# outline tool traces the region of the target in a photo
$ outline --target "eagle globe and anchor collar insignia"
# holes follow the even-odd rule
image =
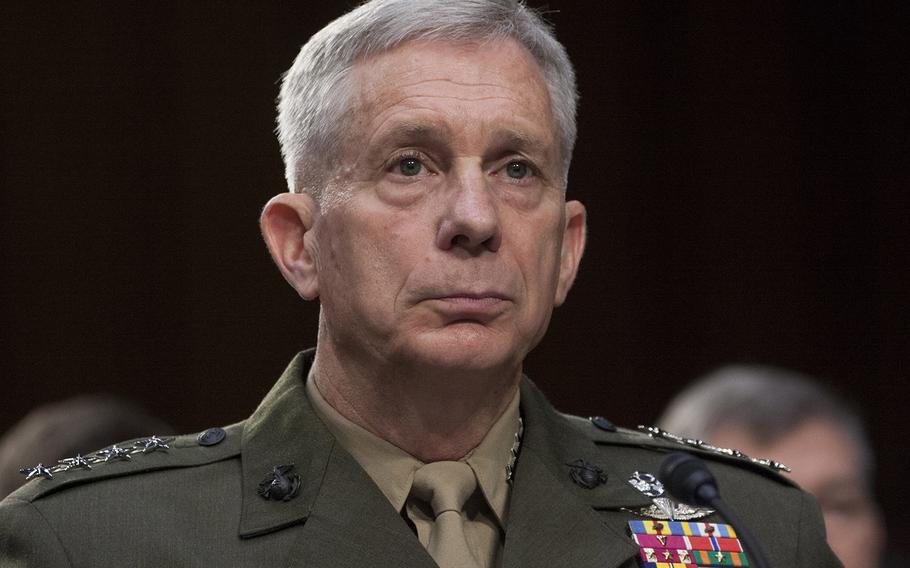
[[[260,496],[267,500],[273,500],[288,501],[294,498],[298,493],[300,486],[300,476],[293,471],[295,464],[287,464],[285,465],[276,465],[271,472],[260,483],[257,491]]]
[[[653,474],[636,471],[629,478],[628,483],[641,493],[653,499],[651,505],[637,509],[624,509],[638,516],[653,519],[674,521],[699,519],[709,516],[715,512],[711,509],[691,506],[683,503],[678,503],[665,495],[665,489],[663,485]]]
[[[579,486],[588,489],[593,489],[607,482],[607,474],[599,467],[589,463],[582,459],[578,459],[573,462],[565,464],[568,466],[571,480]]]

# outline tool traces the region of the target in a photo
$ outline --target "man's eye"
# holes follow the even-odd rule
[[[405,176],[415,176],[421,173],[423,169],[423,166],[419,160],[415,158],[404,158],[399,161],[398,167],[401,174]]]
[[[506,172],[509,177],[516,179],[525,179],[530,173],[528,165],[522,162],[516,161],[512,161],[507,164],[506,168]]]

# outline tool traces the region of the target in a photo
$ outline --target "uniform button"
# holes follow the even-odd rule
[[[602,416],[595,416],[589,418],[592,423],[597,427],[602,430],[613,432],[617,430],[616,426],[609,420]]]
[[[222,428],[218,427],[214,427],[206,430],[198,435],[197,440],[198,444],[202,446],[212,446],[218,444],[225,438],[226,434]]]

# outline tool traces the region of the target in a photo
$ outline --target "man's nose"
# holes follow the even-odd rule
[[[458,247],[462,248],[473,254],[485,251],[497,252],[501,244],[502,236],[498,207],[495,197],[483,172],[478,170],[462,173],[453,178],[452,186],[446,191],[444,210],[438,229],[436,243],[440,249],[448,250]]]

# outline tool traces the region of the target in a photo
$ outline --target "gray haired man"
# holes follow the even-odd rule
[[[674,561],[746,562],[747,554],[732,530],[711,511],[670,502],[652,476],[675,443],[653,434],[619,429],[603,418],[589,420],[558,414],[522,372],[523,359],[545,334],[553,308],[566,301],[585,245],[585,208],[566,197],[566,180],[575,138],[575,81],[566,52],[539,16],[515,0],[373,0],[330,24],[307,42],[282,84],[278,125],[290,191],[272,198],[261,214],[262,233],[277,267],[302,298],[321,302],[317,347],[298,355],[248,421],[171,440],[146,438],[84,458],[92,469],[28,468],[35,479],[0,506],[0,560],[19,566],[260,566],[627,567]],[[711,461],[714,472],[730,489],[728,496],[769,546],[768,554],[778,566],[835,567],[814,501],[763,465],[693,447]],[[668,522],[685,513],[686,525]]]

